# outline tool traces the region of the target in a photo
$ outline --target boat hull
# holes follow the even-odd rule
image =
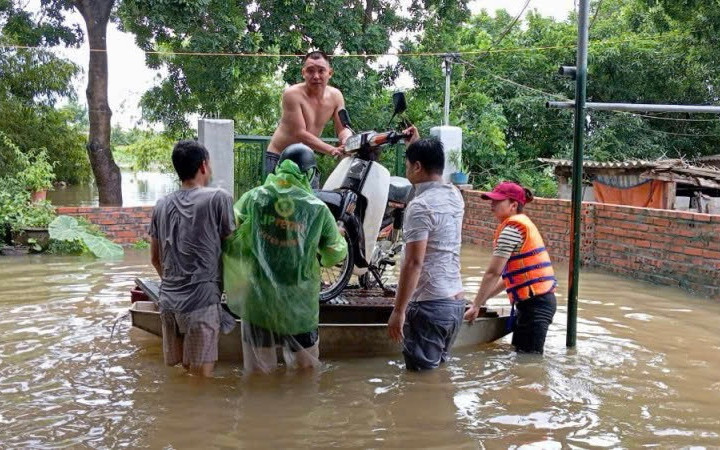
[[[392,306],[371,306],[323,305],[320,314],[319,334],[321,358],[366,357],[399,354],[402,346],[390,340],[387,331],[387,320],[392,310]],[[487,311],[473,323],[463,322],[453,348],[469,347],[491,342],[501,338],[507,334],[506,326],[508,318],[504,309],[497,311]],[[159,337],[162,336],[160,315],[155,303],[151,301],[136,301],[130,309],[132,326]],[[239,319],[238,324],[233,331],[226,335],[221,335],[219,341],[219,360],[237,362],[242,361],[242,350]]]

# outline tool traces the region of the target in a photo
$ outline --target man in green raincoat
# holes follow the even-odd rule
[[[328,207],[314,195],[309,183],[317,169],[313,151],[304,144],[292,144],[282,153],[275,173],[268,176],[264,184],[245,193],[233,207],[238,227],[233,236],[226,241],[223,258],[224,270],[224,283],[230,309],[242,318],[242,338],[244,367],[247,372],[269,372],[277,366],[277,347],[282,346],[286,364],[302,368],[315,367],[318,363],[318,329],[319,319],[320,265],[328,267],[341,262],[347,256],[347,245]]]

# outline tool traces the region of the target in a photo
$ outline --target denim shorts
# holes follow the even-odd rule
[[[407,369],[416,371],[434,369],[448,360],[450,350],[460,330],[466,306],[465,300],[459,300],[452,298],[414,302],[409,305],[403,330],[404,337],[403,352]]]

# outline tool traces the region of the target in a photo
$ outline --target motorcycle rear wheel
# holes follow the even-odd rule
[[[337,297],[346,287],[353,273],[354,267],[354,248],[346,234],[345,238],[347,246],[347,257],[332,267],[321,267],[321,280],[320,303],[325,303]]]

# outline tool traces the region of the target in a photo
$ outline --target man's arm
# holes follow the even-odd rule
[[[323,224],[318,248],[318,252],[320,256],[320,262],[322,267],[330,267],[342,261],[347,255],[347,243],[337,224],[329,209],[325,207],[323,213]]]
[[[335,131],[338,138],[341,146],[344,145],[346,141],[352,134],[351,130],[345,127],[340,119],[339,115],[339,111],[345,107],[344,98],[342,94],[338,89],[337,94],[338,102],[333,116],[334,124]]]
[[[399,277],[397,294],[395,300],[394,308],[388,323],[388,332],[391,338],[399,343],[403,338],[403,327],[405,319],[405,313],[412,294],[415,291],[422,269],[427,246],[427,239],[424,240],[411,242],[406,244],[405,249],[405,254]]]
[[[287,90],[283,93],[282,102],[283,113],[282,120],[287,129],[292,133],[294,139],[309,146],[316,151],[329,155],[334,156],[340,155],[342,150],[324,142],[318,137],[308,131],[306,125],[302,112],[301,105],[296,93]]]
[[[152,236],[151,241],[151,262],[162,280],[162,265],[160,251],[160,245],[158,239]]]
[[[477,318],[479,312],[479,308],[483,306],[488,300],[502,291],[505,287],[502,278],[502,273],[509,258],[493,255],[483,277],[480,288],[474,300],[472,307],[466,311],[464,318],[472,322]]]
[[[231,195],[223,190],[218,196],[219,201],[217,205],[218,216],[219,234],[222,241],[230,237],[236,228],[236,222],[233,205],[233,199]]]

